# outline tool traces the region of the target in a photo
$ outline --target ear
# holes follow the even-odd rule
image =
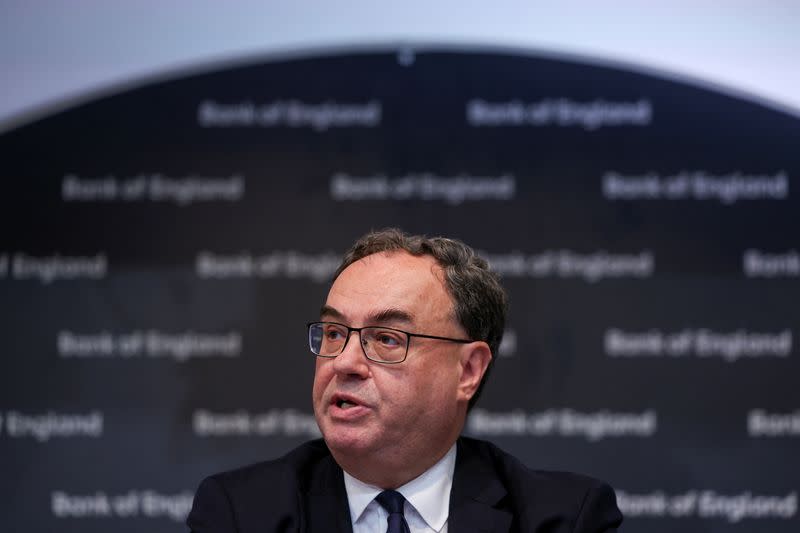
[[[461,373],[458,388],[458,399],[468,402],[476,392],[492,358],[491,351],[487,343],[480,341],[464,345],[461,355]]]

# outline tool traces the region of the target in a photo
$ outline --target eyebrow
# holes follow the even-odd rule
[[[407,324],[413,324],[413,316],[407,311],[397,308],[387,308],[380,311],[368,315],[366,325],[379,324],[391,322],[401,322]],[[343,313],[332,307],[326,304],[321,307],[320,314],[321,317],[328,317],[344,321],[345,317]]]
[[[321,307],[320,312],[320,318],[328,317],[333,318],[339,320],[344,320],[344,315],[340,312],[334,308],[326,304]]]

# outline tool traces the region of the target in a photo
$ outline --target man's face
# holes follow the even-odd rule
[[[318,358],[313,389],[314,414],[329,447],[339,462],[356,457],[365,462],[380,460],[382,464],[403,466],[432,454],[440,456],[449,448],[461,430],[467,399],[458,385],[463,375],[463,351],[469,345],[411,337],[407,359],[402,363],[390,365],[373,362],[366,358],[360,345],[360,333],[353,332],[342,354],[332,359]],[[354,327],[381,325],[411,332],[458,338],[467,338],[454,318],[452,302],[445,289],[442,270],[430,256],[415,257],[404,252],[371,254],[344,269],[331,288],[320,320],[339,322]]]

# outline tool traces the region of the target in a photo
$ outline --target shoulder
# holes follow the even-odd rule
[[[529,486],[534,486],[539,484],[546,485],[549,490],[561,488],[568,491],[572,488],[579,490],[604,485],[603,482],[588,476],[569,472],[531,469],[514,456],[506,452],[491,442],[463,437],[459,441],[459,449],[462,453],[477,457],[483,462],[491,464],[504,480],[517,482]]]
[[[278,481],[287,482],[291,480],[300,487],[309,481],[308,477],[313,477],[313,472],[316,467],[331,458],[329,451],[322,438],[304,443],[290,451],[282,457],[253,464],[217,474],[210,477],[225,486],[232,488],[257,486],[267,483],[271,485]]]
[[[202,481],[196,493],[187,523],[193,531],[239,531],[243,524],[260,522],[266,519],[284,521],[278,530],[291,529],[298,514],[299,496],[321,476],[320,472],[332,470],[334,463],[322,439],[303,444],[277,459],[254,464],[209,476]]]
[[[512,506],[522,518],[535,524],[543,520],[571,522],[577,531],[582,531],[580,523],[605,524],[604,528],[591,529],[598,531],[614,531],[623,518],[616,504],[616,498],[613,490],[606,482],[587,476],[569,472],[530,469],[515,457],[489,442],[462,437],[459,441],[459,451],[475,458],[491,470],[506,490]]]
[[[234,491],[243,495],[250,493],[262,493],[260,489],[267,487],[273,490],[277,486],[287,489],[280,492],[287,492],[291,489],[301,490],[309,483],[313,481],[315,470],[318,466],[331,458],[330,453],[324,442],[320,439],[307,442],[290,451],[282,457],[245,466],[211,476],[205,480],[218,485],[228,491]]]

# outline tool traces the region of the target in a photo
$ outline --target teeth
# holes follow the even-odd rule
[[[349,408],[355,406],[355,404],[351,402],[345,400],[341,400],[339,403],[339,406],[344,409],[348,409]]]

